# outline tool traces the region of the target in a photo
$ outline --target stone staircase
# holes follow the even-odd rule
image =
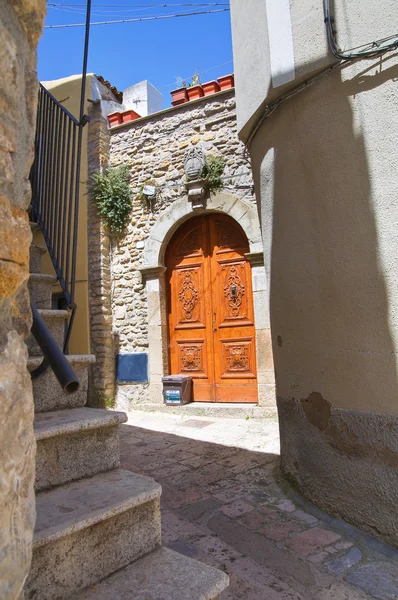
[[[124,413],[86,407],[89,365],[95,361],[95,356],[77,355],[67,357],[80,381],[80,389],[72,394],[64,394],[50,368],[33,382],[35,409],[35,432],[37,444],[36,465],[36,519],[31,570],[24,589],[24,600],[161,600],[215,600],[228,585],[228,578],[224,573],[161,546],[160,496],[162,488],[153,479],[119,469],[119,425],[128,419]],[[58,343],[62,346],[64,325],[69,312],[61,310],[51,310],[51,293],[56,277],[40,274],[40,262],[46,248],[32,243],[29,282],[31,296]],[[27,340],[29,355],[28,367],[31,371],[40,365],[42,358],[37,342],[32,337]]]

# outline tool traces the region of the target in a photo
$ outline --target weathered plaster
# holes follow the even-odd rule
[[[281,439],[282,471],[299,489],[301,493],[329,513],[346,520],[393,545],[398,545],[398,525],[396,516],[398,499],[398,472],[397,467],[398,445],[398,418],[392,415],[352,410],[328,408],[329,418],[325,414],[319,419],[312,414],[306,415],[305,405],[299,400],[278,397],[278,405]],[[326,399],[321,401],[325,408]]]
[[[265,268],[270,283],[269,300],[284,471],[312,500],[328,510],[398,544],[397,529],[390,516],[396,512],[396,469],[398,450],[393,439],[398,413],[398,307],[397,178],[398,163],[396,144],[398,130],[395,99],[398,60],[395,52],[345,65],[281,104],[259,127],[250,149],[255,185],[261,213]],[[265,71],[260,90],[251,88],[258,73],[244,71],[257,55],[267,56],[270,51],[265,27],[258,22],[258,11],[264,11],[263,0],[249,0],[250,6],[231,0],[234,50],[237,61],[236,82],[240,134],[244,140],[263,107],[278,95],[336,61],[328,49],[321,3],[314,0],[294,0],[290,1],[296,80],[275,90],[270,83],[270,58],[259,68]],[[392,0],[383,0],[375,12],[373,2],[334,0],[333,7],[339,44],[346,48],[393,34],[390,26],[398,16],[398,5]]]

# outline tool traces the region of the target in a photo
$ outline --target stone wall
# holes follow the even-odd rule
[[[88,283],[90,326],[90,339],[91,351],[96,357],[96,361],[91,370],[91,382],[89,396],[89,404],[93,406],[105,406],[109,400],[114,398],[115,388],[115,361],[112,328],[110,261],[111,242],[109,233],[104,226],[93,202],[88,194],[88,219],[89,225],[87,233],[88,245]],[[107,167],[108,163],[109,143],[109,136],[106,119],[101,113],[101,103],[91,105],[89,112],[90,120],[88,134],[88,173],[89,177],[95,172]]]
[[[33,156],[33,141],[35,125],[37,90],[36,67],[36,47],[41,33],[45,11],[45,0],[10,0],[0,3],[0,78],[1,82],[0,103],[0,454],[0,558],[0,597],[4,600],[13,600],[19,597],[30,567],[32,538],[35,515],[34,484],[35,472],[35,440],[33,432],[33,399],[31,381],[27,369],[27,349],[23,341],[29,333],[31,320],[27,282],[29,274],[29,250],[31,234],[26,210],[31,196],[28,178]]]
[[[112,294],[113,326],[117,353],[148,353],[148,328],[151,324],[151,316],[148,312],[147,292],[139,270],[143,263],[144,246],[151,230],[171,205],[185,196],[183,158],[188,147],[200,144],[206,153],[221,155],[225,161],[224,176],[244,175],[226,180],[224,190],[236,197],[255,204],[249,163],[244,155],[244,146],[237,140],[235,99],[233,90],[185,104],[111,130],[110,149],[110,164],[114,166],[127,163],[131,168],[131,183],[135,197],[131,221],[122,240],[113,244],[111,269],[113,290]],[[132,405],[148,401],[161,401],[149,397],[148,383],[128,385],[119,385],[117,393],[118,406],[127,409]],[[152,181],[157,188],[156,201],[147,202],[138,198],[142,185]],[[163,371],[167,373],[167,357],[163,356]]]

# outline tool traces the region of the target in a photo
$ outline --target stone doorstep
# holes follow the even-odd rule
[[[161,486],[152,479],[126,471],[119,469],[60,486],[50,491],[40,492],[36,498],[36,509],[37,515],[33,541],[33,550],[54,542],[129,510],[151,501],[160,500]]]
[[[127,422],[127,416],[124,412],[109,411],[104,409],[88,408],[74,408],[35,414],[34,429],[37,442],[38,441],[45,439],[68,435],[100,428],[115,426]]]
[[[225,573],[188,557],[177,553],[167,548],[161,547],[117,572],[111,575],[100,583],[73,596],[68,600],[136,600],[140,599],[153,600],[164,598],[172,600],[216,600],[219,596],[229,585],[229,578]]]
[[[59,347],[62,348],[64,340],[64,323],[71,313],[67,310],[38,309],[39,314],[43,319],[54,337]],[[42,356],[42,352],[35,338],[34,338],[32,334],[26,339],[26,342],[30,356]]]
[[[145,403],[134,405],[134,411],[138,411],[154,413],[162,413],[177,414],[183,416],[195,416],[243,419],[247,417],[254,418],[270,418],[277,417],[277,407],[264,407],[252,404],[238,403],[230,403],[192,402],[192,403],[180,406],[169,406],[159,403]]]
[[[51,299],[53,286],[57,283],[57,279],[55,275],[50,275],[38,273],[30,273],[28,286],[32,301],[33,301],[38,309],[51,309]]]

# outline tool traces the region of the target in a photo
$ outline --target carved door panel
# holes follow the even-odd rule
[[[194,401],[243,402],[257,402],[255,339],[250,265],[243,255],[249,250],[244,234],[229,217],[218,215],[207,215],[191,219],[179,229],[169,244],[166,257],[168,285],[168,304],[170,372],[193,375],[194,382]]]
[[[256,369],[256,350],[251,271],[251,265],[244,256],[249,250],[247,241],[241,229],[229,218],[223,215],[215,215],[210,221],[211,266],[213,307],[213,330],[215,365],[215,398],[217,402],[258,402],[258,391]]]
[[[211,363],[213,353],[212,336],[208,334],[211,329],[211,314],[210,305],[207,300],[210,292],[209,262],[207,252],[207,234],[206,221],[202,218],[194,218],[181,227],[170,243],[168,248],[166,261],[168,268],[169,352],[171,373],[190,375],[194,376],[194,397],[196,401],[214,401],[214,368]]]

